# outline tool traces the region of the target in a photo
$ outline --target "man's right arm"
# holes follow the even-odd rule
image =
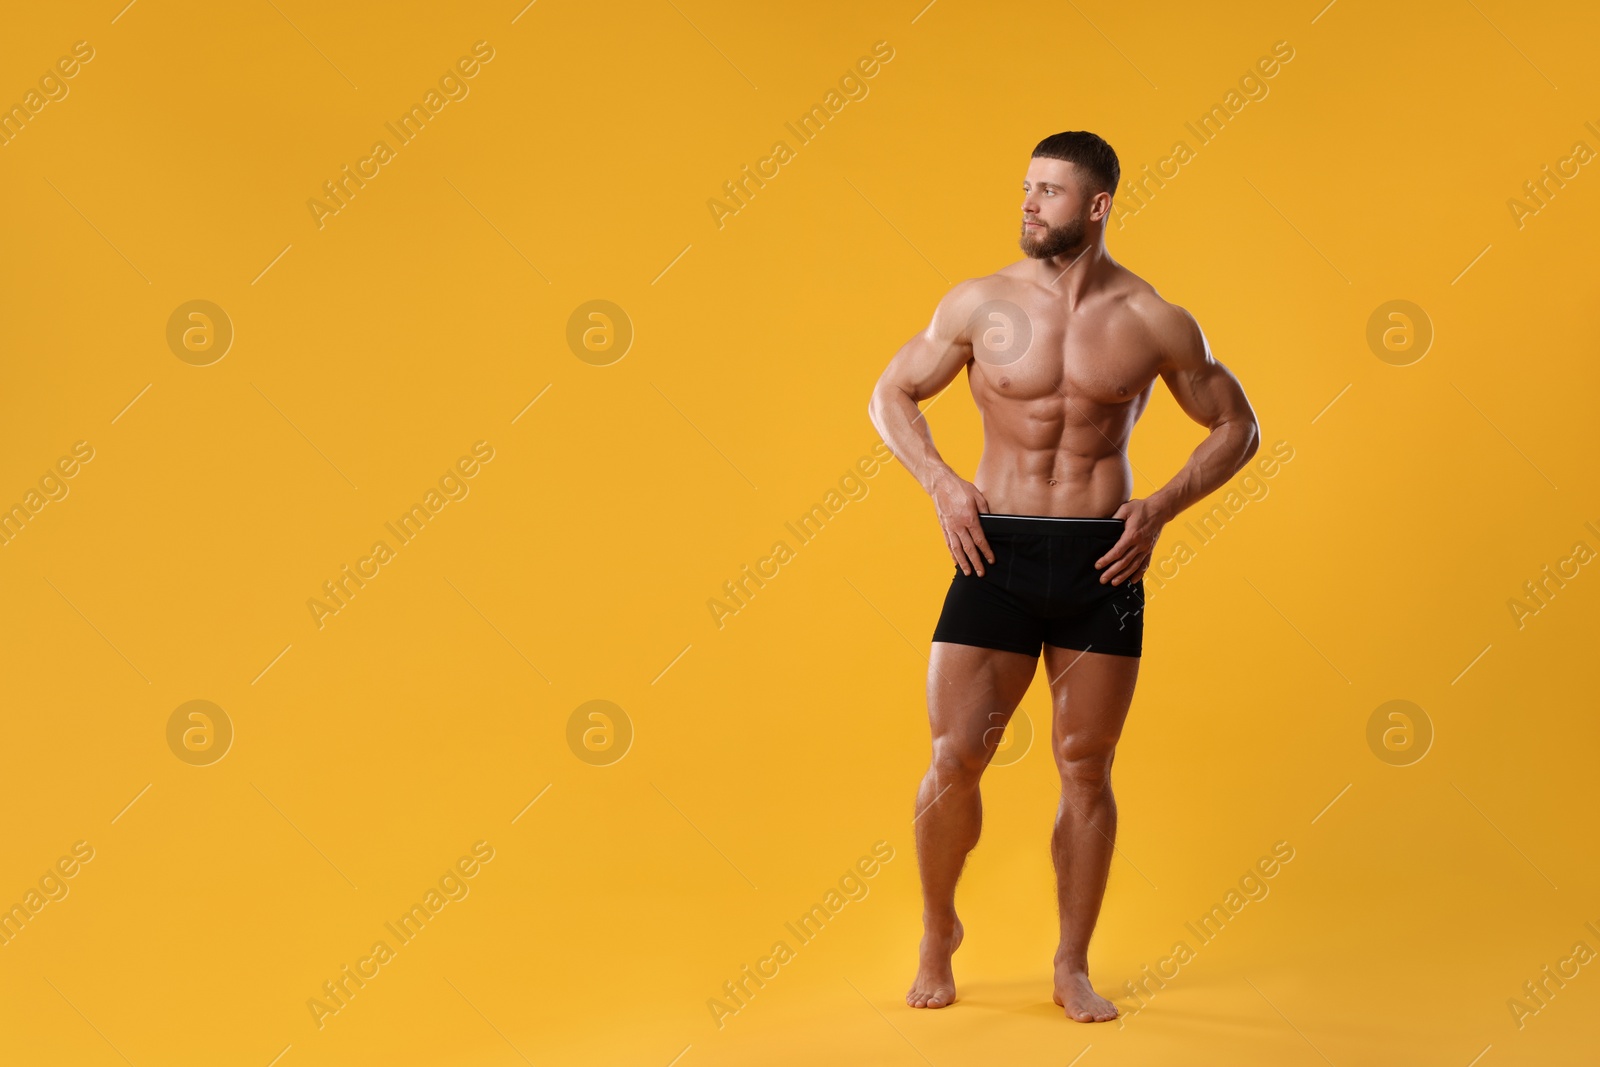
[[[993,555],[978,521],[978,511],[987,511],[988,504],[976,487],[959,476],[939,455],[917,403],[935,395],[952,382],[973,357],[969,320],[982,300],[977,282],[965,281],[952,288],[938,304],[929,327],[912,338],[893,357],[876,384],[867,409],[870,419],[893,454],[932,498],[951,556],[963,572],[983,574],[984,561],[993,563]]]

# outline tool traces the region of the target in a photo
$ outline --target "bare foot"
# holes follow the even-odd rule
[[[906,997],[907,1004],[915,1008],[943,1008],[956,1000],[951,957],[960,944],[965,930],[957,918],[947,934],[938,925],[925,922],[925,932],[920,945],[918,973]]]
[[[1063,1006],[1068,1018],[1081,1022],[1097,1022],[1108,1021],[1117,1017],[1118,1009],[1112,1002],[1095,993],[1086,972],[1070,970],[1066,964],[1059,964],[1056,969],[1053,999],[1056,1004]]]

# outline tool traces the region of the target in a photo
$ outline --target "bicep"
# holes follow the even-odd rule
[[[1199,326],[1189,314],[1180,310],[1181,315],[1168,334],[1167,359],[1161,372],[1163,380],[1181,409],[1194,421],[1210,428],[1224,422],[1254,417],[1240,382],[1226,366],[1215,359]]]

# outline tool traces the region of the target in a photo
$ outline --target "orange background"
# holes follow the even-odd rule
[[[1223,14],[1174,5],[742,4],[181,4],[113,1],[12,10],[0,40],[0,102],[20,103],[80,40],[93,50],[0,148],[0,185],[11,208],[4,285],[0,504],[24,508],[0,550],[7,702],[0,905],[38,903],[0,948],[0,1061],[81,1064],[1128,1064],[1578,1064],[1592,1061],[1600,984],[1591,962],[1519,1021],[1507,1002],[1600,934],[1593,791],[1597,369],[1593,258],[1600,180],[1586,160],[1530,215],[1507,204],[1583,143],[1600,150],[1600,90],[1589,54],[1600,20],[1585,4],[1244,4]],[[1142,677],[1116,767],[1122,831],[1090,970],[1125,1010],[1122,1025],[1072,1025],[1048,1000],[1055,921],[1048,838],[1057,800],[1041,679],[984,784],[986,830],[961,886],[960,1002],[940,1013],[905,1008],[921,912],[909,818],[928,752],[924,656],[951,568],[928,501],[897,463],[845,481],[879,441],[864,412],[873,381],[952,283],[1014,261],[1021,180],[1033,144],[1062,128],[1101,132],[1122,156],[1124,190],[1187,139],[1193,155],[1107,238],[1112,254],[1195,314],[1290,460],[1242,490],[1224,526],[1152,590]],[[1127,989],[1281,841],[1294,855],[1141,1009]],[[1204,434],[1160,391],[1130,450],[1141,496],[1171,477]],[[719,628],[708,605],[834,488],[845,498],[823,528]],[[438,111],[321,225],[308,205],[434,88]],[[959,379],[928,415],[946,458],[970,475],[981,444],[976,410]],[[1280,42],[1293,53],[1206,145],[1187,130]],[[809,144],[786,131],[880,42],[891,51]],[[807,944],[785,932],[881,842],[891,853]],[[793,957],[721,1026],[707,1004],[782,939]],[[784,139],[793,154],[720,228],[708,202]],[[309,603],[349,565],[370,576],[320,627]],[[336,1013],[307,1007],[349,965],[372,975]],[[438,910],[408,943],[387,929],[433,889]],[[427,524],[405,544],[386,529],[416,504]],[[1561,566],[1536,613],[1509,604]],[[1199,507],[1167,528],[1159,555],[1175,553]],[[493,57],[439,87],[481,40]]]

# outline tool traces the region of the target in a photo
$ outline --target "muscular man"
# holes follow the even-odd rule
[[[1021,247],[1027,258],[953,287],[938,304],[929,327],[906,343],[889,363],[873,391],[868,413],[883,439],[930,496],[956,569],[932,640],[927,690],[932,738],[932,760],[918,791],[914,823],[924,902],[919,968],[906,1000],[913,1007],[942,1008],[956,1000],[951,958],[964,933],[954,907],[956,881],[982,827],[979,780],[1043,656],[1053,704],[1052,746],[1062,794],[1051,844],[1059,889],[1060,941],[1054,959],[1054,999],[1074,1021],[1115,1019],[1116,1006],[1092,990],[1086,953],[1106,886],[1117,821],[1109,774],[1139,670],[1143,629],[1143,577],[1164,524],[1220,486],[1245,464],[1258,448],[1259,427],[1235,375],[1214,359],[1196,319],[1109,256],[1103,238],[1121,168],[1113,149],[1097,135],[1082,131],[1054,134],[1036,146],[1023,183]],[[1210,431],[1175,477],[1142,499],[1134,499],[1127,443],[1159,377],[1185,413]],[[984,426],[984,448],[972,483],[941,459],[917,403],[938,394],[964,368]]]

